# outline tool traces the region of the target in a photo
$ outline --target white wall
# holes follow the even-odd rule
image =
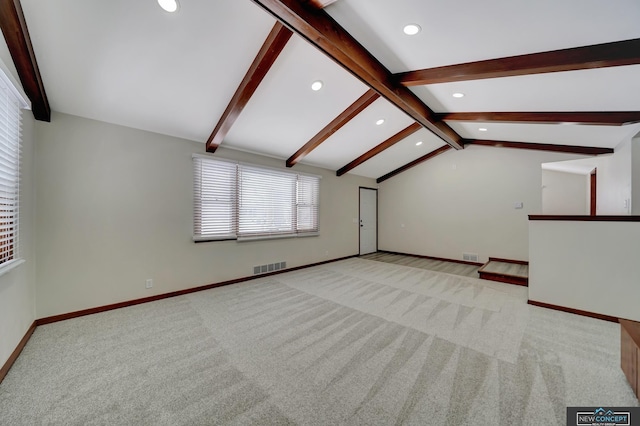
[[[530,254],[529,277],[529,299],[535,301],[633,320],[640,321],[640,311],[638,303],[640,299],[640,286],[637,281],[640,276],[640,263],[637,259],[640,248],[640,222],[531,221],[529,228]]]
[[[628,215],[632,214],[632,138],[628,137],[617,145],[613,154],[590,157],[583,159],[545,165],[557,171],[563,169],[567,171],[597,168],[597,202],[596,211],[597,215]],[[640,191],[640,149],[636,149],[637,158],[635,168],[638,172],[633,174],[639,181],[633,187],[635,191]],[[640,201],[636,201],[636,207],[640,208]],[[635,199],[640,200],[639,196]]]
[[[561,172],[542,169],[542,214],[547,215],[589,215],[590,211],[590,175],[586,175]]]
[[[486,261],[489,256],[523,260],[528,260],[528,214],[541,214],[541,163],[559,161],[585,157],[573,155],[536,151],[474,146],[470,146],[460,151],[449,151],[388,180],[380,183],[379,200],[379,249],[385,250],[455,259],[462,259],[462,252],[478,253],[481,261]],[[514,209],[514,202],[524,202],[524,209]]]
[[[35,319],[35,229],[34,212],[35,204],[34,167],[33,116],[30,111],[23,111],[23,145],[21,169],[20,204],[20,218],[19,241],[21,257],[27,261],[4,275],[0,276],[0,367],[3,366]],[[3,38],[0,38],[0,58],[6,65],[7,71],[13,75],[15,80],[19,81],[9,53]]]
[[[630,141],[631,159],[631,179],[632,177],[631,188],[632,192],[631,197],[632,205],[631,214],[636,215],[640,215],[640,133]]]
[[[254,265],[284,261],[291,267],[357,254],[358,244],[358,187],[375,185],[371,179],[348,176],[337,178],[333,172],[299,165],[296,169],[322,175],[320,199],[320,237],[244,242],[233,241],[192,243],[192,152],[204,153],[204,144],[54,112],[51,124],[37,123],[37,183],[38,187],[37,224],[40,231],[37,244],[37,314],[38,318],[169,292],[252,275]],[[284,168],[284,161],[219,148],[217,156]],[[144,289],[147,277],[155,280],[153,289]]]
[[[631,214],[631,182],[632,178],[631,159],[631,138],[627,138],[616,147],[613,155],[598,157],[597,174],[597,215],[627,215]]]

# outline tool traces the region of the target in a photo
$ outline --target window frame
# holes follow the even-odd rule
[[[0,59],[0,101],[5,112],[3,118],[8,120],[13,117],[17,122],[8,123],[6,127],[1,129],[5,140],[1,142],[2,146],[0,150],[0,161],[9,168],[7,173],[9,185],[3,185],[5,189],[0,193],[8,199],[7,210],[12,212],[5,218],[8,223],[9,237],[0,243],[0,252],[9,252],[8,256],[0,261],[0,277],[26,261],[21,256],[21,234],[20,230],[21,224],[20,198],[21,194],[22,152],[23,141],[22,136],[22,110],[30,109],[30,105],[20,87],[8,71],[6,65]],[[0,222],[0,228],[5,229],[4,224]],[[11,127],[14,134],[8,133]],[[6,251],[4,245],[9,246]]]
[[[198,154],[193,154],[194,186],[193,194],[194,206],[194,214],[193,241],[198,242],[236,240],[237,242],[270,239],[309,237],[319,235],[320,187],[321,176],[306,173],[294,172],[272,167]],[[203,193],[207,191],[206,184],[211,184],[212,172],[203,173],[204,164],[214,168],[216,163],[222,163],[226,167],[233,165],[236,171],[235,186],[229,189],[235,198],[232,203],[233,212],[230,227],[233,232],[216,234],[204,233],[203,223],[214,223],[215,219],[203,217]],[[284,229],[277,229],[277,220],[266,222],[265,227],[271,229],[259,229],[261,225],[256,222],[256,217],[268,216],[281,212],[284,207],[286,217],[280,217],[280,222],[289,225]],[[278,180],[282,183],[279,187],[281,194],[280,198],[277,191],[270,193],[271,197],[263,199],[257,198],[255,194],[271,189],[264,183],[268,181],[272,184]],[[299,228],[300,207],[310,210],[306,224],[312,225]],[[303,185],[311,186],[305,203],[300,203],[301,196],[299,188]],[[207,177],[210,182],[202,182],[203,175]],[[263,174],[265,179],[257,179]],[[274,207],[268,204],[274,202]],[[252,216],[251,205],[254,211]],[[266,179],[271,176],[271,180]]]

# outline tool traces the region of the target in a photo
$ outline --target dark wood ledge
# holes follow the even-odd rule
[[[530,305],[570,313],[602,320],[612,322],[618,322],[619,318],[607,315],[580,310],[568,307],[545,303],[536,301],[530,299],[526,302]]]
[[[502,258],[493,257],[489,257],[489,262],[493,261],[500,262],[517,264],[522,265],[529,265],[528,261],[517,260]]]
[[[604,215],[600,216],[574,215],[529,215],[529,220],[536,221],[579,221],[602,222],[640,222],[640,216],[610,216]]]
[[[639,348],[640,346],[640,322],[633,321],[621,318],[619,321],[620,325],[625,329],[631,338]]]
[[[455,263],[468,265],[475,266],[483,266],[483,263],[446,258],[415,254],[400,252],[391,251],[383,250],[378,250],[377,253],[383,253],[395,255],[406,256],[424,259]]]
[[[24,348],[35,330],[37,326],[35,320],[29,328],[17,346],[3,366],[0,367],[0,384],[2,382]]]

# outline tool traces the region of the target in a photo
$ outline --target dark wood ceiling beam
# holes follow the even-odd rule
[[[366,108],[372,103],[379,98],[379,94],[370,89],[346,109],[319,132],[286,161],[286,166],[291,167],[293,166],[341,128]]]
[[[464,145],[476,145],[509,148],[546,151],[578,154],[591,155],[609,154],[614,152],[613,148],[592,147],[582,146],[562,145],[538,143],[529,143],[491,140],[470,140],[464,139]]]
[[[420,124],[414,123],[386,140],[359,157],[338,170],[336,173],[337,176],[341,176],[360,165],[371,158],[380,153],[423,128]]]
[[[436,119],[432,110],[419,99],[415,94],[405,87],[395,82],[392,74],[368,51],[322,9],[316,9],[298,0],[251,0],[257,4],[318,48],[335,61],[408,115],[456,149],[462,149],[461,137],[445,123]]]
[[[316,9],[322,9],[337,1],[338,0],[301,0],[305,3]]]
[[[640,111],[617,111],[615,112],[466,112],[448,113],[436,114],[439,119],[447,121],[474,121],[489,122],[555,124],[562,124],[566,123],[590,125],[615,126],[619,126],[636,123],[640,122]]]
[[[640,38],[621,41],[559,50],[480,61],[412,71],[394,75],[396,80],[406,86],[413,86],[501,77],[506,77],[598,68],[640,64]]]
[[[0,26],[24,90],[30,100],[33,114],[36,120],[50,122],[51,112],[44,86],[39,70],[21,5],[20,0],[0,0]]]
[[[211,153],[215,152],[250,99],[291,37],[293,33],[278,21],[274,26],[263,44],[254,60],[206,143],[206,150]]]
[[[451,148],[448,144],[441,147],[413,161],[381,177],[377,178],[376,182],[380,183],[391,178],[432,158],[445,152]]]

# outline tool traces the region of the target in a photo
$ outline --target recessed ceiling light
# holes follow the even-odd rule
[[[379,126],[380,125],[382,125],[385,121],[384,119],[381,119],[377,120],[375,124]]]
[[[323,87],[323,83],[321,80],[317,80],[312,83],[311,88],[314,91],[318,91]]]
[[[423,142],[422,141],[418,141],[416,144],[416,146],[419,146],[423,144]]]
[[[178,4],[177,0],[158,0],[158,3],[165,11],[170,12],[176,12],[178,8]]]
[[[488,131],[488,129],[486,128],[482,128],[482,127],[478,129],[479,131],[484,132]]]
[[[458,93],[453,93],[452,97],[453,96],[455,98],[461,98],[465,96],[464,93],[456,92]]]
[[[419,25],[415,24],[408,24],[403,28],[403,32],[407,35],[414,35],[418,34],[421,30],[421,28]]]

